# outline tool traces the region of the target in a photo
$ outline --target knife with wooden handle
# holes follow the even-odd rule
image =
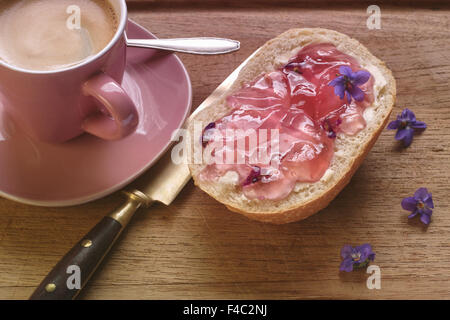
[[[157,164],[150,169],[133,184],[134,188],[124,192],[128,200],[124,204],[105,217],[60,260],[45,278],[29,298],[33,300],[68,300],[76,298],[88,281],[138,209],[143,206],[148,207],[154,202],[159,202],[169,206],[191,177],[187,164],[174,164],[171,160],[171,155],[169,151]],[[216,98],[221,96],[235,81],[240,71],[257,50],[241,64],[196,110],[187,121],[192,119],[199,111],[208,107]],[[78,269],[80,273],[79,284],[71,282],[69,271]]]

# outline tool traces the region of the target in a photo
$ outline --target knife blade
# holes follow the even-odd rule
[[[143,206],[149,207],[153,202],[159,202],[169,206],[186,184],[192,178],[187,164],[175,164],[171,158],[170,150],[152,167],[133,183],[123,192],[127,198],[124,204],[106,216],[73,247],[54,267],[30,296],[30,300],[66,300],[75,299],[88,282],[95,271],[138,209]],[[201,111],[208,107],[218,98],[225,94],[226,90],[233,84],[242,69],[257,52],[256,50],[222,82],[202,104],[191,114],[186,123],[190,121]],[[77,270],[80,274],[77,280]],[[69,270],[74,273],[69,274]]]

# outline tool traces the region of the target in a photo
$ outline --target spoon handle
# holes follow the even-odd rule
[[[220,38],[201,37],[197,38],[186,38],[164,39],[127,39],[127,45],[130,47],[140,47],[157,49],[177,52],[208,55],[230,53],[239,50],[240,46],[240,42],[233,40]]]

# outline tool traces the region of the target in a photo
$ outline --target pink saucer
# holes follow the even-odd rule
[[[125,186],[151,166],[169,147],[172,132],[181,126],[189,114],[192,100],[192,90],[188,73],[177,56],[152,49],[128,48],[127,55],[127,67],[122,85],[135,103],[139,111],[140,122],[135,133],[122,140],[110,142],[85,134],[64,144],[48,144],[30,139],[8,118],[0,104],[0,196],[16,201],[34,205],[49,206],[64,206],[85,203],[105,196]],[[155,38],[152,34],[130,20],[127,29],[128,38]]]

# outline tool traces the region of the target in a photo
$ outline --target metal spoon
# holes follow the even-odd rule
[[[230,53],[239,50],[240,46],[240,42],[234,40],[219,38],[204,37],[194,38],[185,38],[163,39],[128,39],[125,34],[127,45],[130,47],[137,47],[150,48],[184,53],[208,55]]]

